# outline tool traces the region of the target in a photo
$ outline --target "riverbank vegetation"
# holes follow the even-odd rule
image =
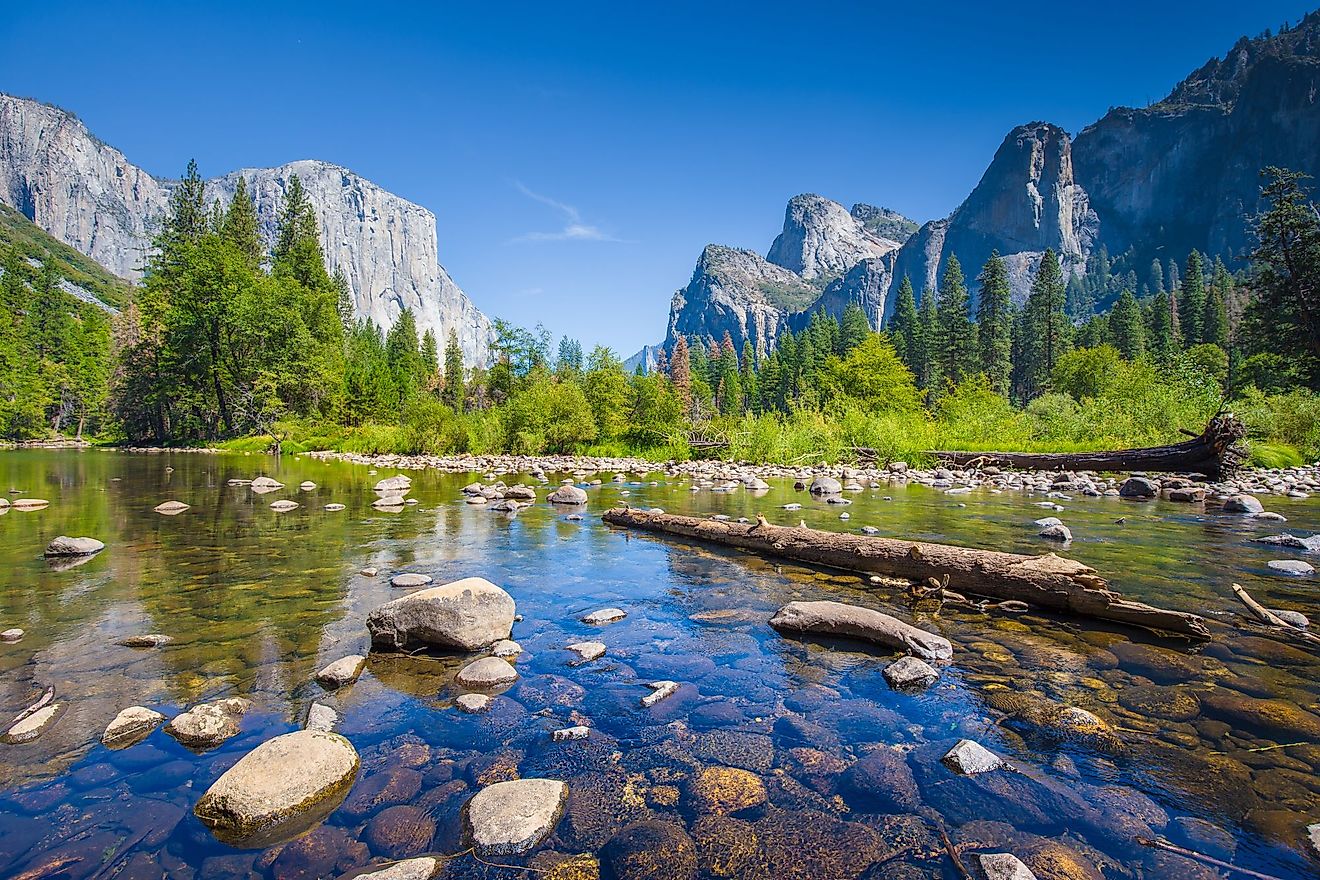
[[[952,257],[935,288],[919,297],[904,278],[888,325],[878,332],[855,305],[836,318],[821,312],[766,353],[723,339],[674,339],[650,373],[629,373],[615,352],[498,321],[489,364],[465,366],[457,340],[422,334],[406,308],[389,332],[354,316],[347,281],[327,272],[312,206],[294,178],[269,252],[260,239],[254,207],[241,181],[229,205],[205,205],[200,176],[190,164],[149,258],[144,283],[114,323],[60,290],[56,261],[23,261],[13,245],[7,252],[3,306],[11,318],[0,331],[0,432],[16,440],[69,430],[72,421],[112,442],[226,445],[237,449],[334,449],[359,452],[628,454],[667,459],[713,454],[742,460],[786,463],[845,460],[862,447],[883,457],[919,461],[926,450],[941,448],[1068,451],[1163,444],[1180,439],[1180,428],[1197,430],[1225,404],[1245,418],[1260,464],[1285,465],[1320,458],[1320,347],[1314,284],[1320,277],[1320,228],[1301,174],[1271,169],[1264,194],[1271,207],[1257,223],[1259,244],[1248,267],[1234,276],[1221,261],[1192,252],[1182,263],[1153,263],[1144,277],[1098,250],[1083,275],[1069,274],[1049,250],[1040,260],[1026,304],[1014,306],[1006,263],[996,253],[980,268],[981,296],[973,312],[962,266]]]

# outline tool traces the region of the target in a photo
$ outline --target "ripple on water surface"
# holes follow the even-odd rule
[[[52,502],[42,511],[12,511],[0,520],[0,629],[23,628],[21,641],[0,644],[0,710],[13,717],[51,686],[62,708],[37,740],[0,747],[0,877],[335,877],[384,860],[465,852],[463,807],[480,787],[521,777],[565,780],[571,792],[552,834],[532,852],[493,859],[565,877],[956,878],[941,832],[972,867],[978,853],[1014,852],[1042,878],[1217,877],[1210,868],[1136,843],[1150,836],[1281,879],[1314,876],[1305,827],[1320,820],[1320,665],[1312,654],[1244,629],[1228,584],[1238,580],[1269,607],[1315,613],[1315,579],[1274,575],[1267,561],[1306,554],[1250,542],[1280,527],[1182,505],[1079,498],[1057,512],[1075,536],[1065,553],[1097,568],[1128,596],[1218,619],[1214,642],[1198,648],[1070,618],[911,610],[893,589],[848,576],[607,528],[598,514],[613,503],[813,525],[1035,553],[1059,549],[1038,538],[1036,497],[978,492],[957,496],[897,484],[852,495],[851,518],[780,481],[763,494],[690,492],[687,480],[656,473],[593,487],[580,522],[541,501],[512,515],[464,503],[459,488],[482,476],[414,473],[409,506],[375,510],[375,484],[392,471],[292,457],[86,452],[0,452],[0,484]],[[477,574],[505,588],[518,603],[516,678],[476,712],[460,711],[454,676],[471,658],[371,654],[358,681],[330,692],[313,682],[318,669],[369,647],[364,621],[371,608],[407,592],[389,581],[401,572],[428,574],[438,584]],[[205,789],[259,743],[304,725],[314,702],[332,711],[363,762],[351,791],[320,824],[296,839],[244,850],[219,842],[191,813]],[[856,644],[779,637],[765,622],[786,601],[816,599],[861,602],[941,633],[955,644],[954,661],[926,691],[894,691],[882,675],[891,655]],[[196,704],[236,695],[253,701],[236,734],[210,749],[187,749],[160,727],[135,745],[110,750],[99,736],[120,710],[140,704],[171,717]],[[108,549],[73,569],[47,565],[40,552],[59,534],[100,538]],[[959,776],[941,758],[963,738],[983,744],[1013,768]],[[444,877],[534,876],[460,855],[444,864]],[[1320,506],[1270,499],[1298,535],[1320,528]],[[285,487],[262,494],[228,482],[266,475]],[[601,641],[606,654],[583,663],[565,645]],[[172,636],[170,643],[135,649],[116,642],[146,633]],[[660,679],[679,685],[650,709],[639,702]],[[628,616],[599,625],[581,619],[609,607]],[[554,730],[589,726],[588,738],[553,741]],[[153,510],[167,499],[190,505],[172,517]],[[286,497],[301,506],[280,514],[269,505]]]

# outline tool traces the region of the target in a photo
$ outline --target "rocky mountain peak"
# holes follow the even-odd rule
[[[857,203],[852,206],[849,213],[869,231],[883,238],[902,244],[918,231],[919,224],[898,212],[888,208],[875,206],[864,203]]]
[[[357,313],[388,329],[406,305],[415,311],[419,330],[434,330],[442,347],[451,329],[457,332],[468,363],[485,363],[492,331],[490,322],[454,283],[438,260],[435,217],[431,212],[387,191],[343,167],[316,160],[304,160],[269,169],[245,169],[206,182],[207,198],[229,199],[240,174],[245,177],[268,242],[274,234],[276,212],[293,174],[300,177],[320,220],[328,269],[343,268],[354,296]],[[14,207],[55,238],[86,254],[116,275],[133,281],[140,278],[175,181],[156,177],[129,162],[121,152],[95,138],[74,114],[36,101],[0,94],[0,200]]]
[[[898,249],[902,242],[884,237],[871,229],[839,203],[815,194],[802,194],[792,198],[786,208],[783,230],[773,243],[767,255],[768,261],[791,271],[806,280],[825,282],[841,275],[862,259],[879,257]]]
[[[1277,33],[1268,32],[1254,38],[1242,37],[1225,56],[1213,58],[1178,84],[1166,98],[1154,106],[1163,109],[1191,106],[1230,108],[1236,103],[1246,82],[1257,65],[1285,59],[1309,59],[1320,63],[1320,10],[1307,15],[1296,26],[1283,28]]]

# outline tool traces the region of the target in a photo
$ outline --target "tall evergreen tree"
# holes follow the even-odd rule
[[[1053,249],[1046,249],[1041,259],[1025,308],[1026,313],[1024,346],[1025,364],[1025,394],[1028,399],[1042,393],[1047,387],[1049,378],[1058,359],[1066,351],[1068,343],[1068,324],[1064,312],[1065,287],[1059,263]]]
[[[258,220],[255,205],[249,195],[245,178],[239,174],[233,197],[223,217],[221,227],[222,237],[248,259],[251,267],[255,269],[261,265],[264,255],[258,227]]]
[[[914,374],[919,374],[916,361],[918,350],[919,317],[914,292],[909,277],[904,275],[896,296],[894,310],[889,323],[889,329],[896,353]]]
[[[451,329],[448,338],[444,354],[444,376],[443,399],[457,414],[464,411],[466,394],[465,383],[465,372],[462,352],[456,331]]]
[[[936,295],[933,290],[925,289],[922,294],[919,314],[916,353],[917,368],[913,370],[918,376],[919,386],[924,389],[933,389],[938,385],[940,380],[937,359],[934,349],[938,334],[938,312],[936,302]]]
[[[969,297],[961,267],[957,257],[951,254],[940,281],[937,307],[938,319],[934,347],[935,357],[942,380],[958,384],[975,372],[977,363],[976,328],[970,319]]]
[[[759,409],[758,365],[756,355],[750,340],[744,340],[740,358],[740,381],[741,389],[744,400],[744,409],[755,410]]]
[[[334,289],[336,298],[336,311],[344,328],[350,328],[353,324],[355,317],[355,308],[350,283],[342,267],[336,267],[332,280],[332,285]]]
[[[1009,392],[1012,368],[1013,307],[1007,269],[996,249],[985,264],[980,275],[981,288],[977,316],[977,332],[980,352],[979,368],[995,391],[1006,396]]]
[[[273,254],[273,268],[275,273],[291,277],[307,288],[313,290],[327,290],[332,286],[326,267],[315,211],[297,174],[290,176],[289,186],[278,216],[276,242]]]
[[[1227,348],[1229,340],[1229,324],[1227,310],[1227,302],[1232,297],[1233,281],[1222,261],[1217,256],[1211,275],[1211,283],[1206,292],[1205,305],[1201,322],[1202,342],[1214,344]]]
[[[1145,334],[1143,318],[1140,306],[1130,290],[1125,289],[1120,295],[1110,314],[1109,323],[1110,334],[1114,345],[1127,360],[1137,360],[1145,354]]]
[[[845,307],[840,325],[838,347],[837,353],[842,357],[866,340],[872,332],[872,328],[865,312],[860,305],[851,302]]]
[[[423,334],[421,344],[420,353],[424,383],[430,389],[439,374],[439,355],[437,341],[434,331],[428,328]]]
[[[1190,347],[1203,341],[1202,322],[1205,310],[1205,272],[1202,258],[1198,250],[1192,250],[1188,257],[1178,305],[1182,337]]]

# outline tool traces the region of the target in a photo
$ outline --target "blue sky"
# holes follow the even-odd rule
[[[1236,40],[1300,18],[1309,8],[1300,2],[1096,3],[859,3],[369,4],[248,2],[156,4],[14,0],[0,23],[0,90],[50,101],[77,113],[93,132],[154,174],[176,177],[193,156],[205,175],[311,157],[342,164],[437,214],[440,260],[486,313],[613,347],[624,356],[663,336],[670,296],[687,282],[700,249],[709,241],[766,251],[781,223],[785,201],[800,191],[888,206],[921,221],[947,215],[973,187],[1009,128],[1043,118],[1075,132],[1116,105],[1141,105],[1164,96],[1177,81]]]

